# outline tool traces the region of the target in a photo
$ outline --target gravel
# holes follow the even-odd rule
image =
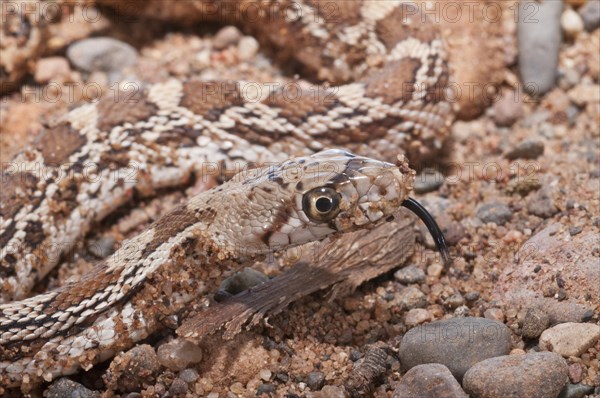
[[[562,38],[560,20],[563,8],[563,1],[547,1],[540,3],[530,0],[524,0],[519,3],[519,16],[517,29],[518,37],[518,66],[522,81],[526,90],[531,94],[541,96],[554,87],[557,76],[558,58]]]
[[[580,15],[575,11],[569,8],[562,13],[561,19],[561,26],[565,35],[571,38],[575,37],[584,30],[584,23]]]
[[[468,398],[468,396],[446,366],[439,364],[426,364],[416,366],[411,369],[404,375],[394,391],[393,398]]]
[[[422,308],[426,307],[428,303],[427,298],[423,292],[414,286],[410,286],[403,289],[402,290],[399,295],[399,302],[402,308],[406,310],[417,308]]]
[[[231,45],[237,45],[241,38],[242,38],[242,34],[238,28],[234,26],[226,26],[218,31],[215,36],[213,40],[213,47],[219,50],[223,49]]]
[[[544,153],[545,146],[543,142],[530,140],[525,140],[513,148],[508,151],[505,156],[510,160],[521,159],[536,159]]]
[[[108,37],[96,37],[81,40],[74,43],[68,47],[66,55],[70,62],[77,68],[83,71],[89,72],[96,71],[102,71],[110,74],[121,71],[125,67],[131,66],[137,63],[138,57],[137,50],[127,43]]]
[[[555,204],[553,199],[551,195],[547,189],[543,188],[533,194],[529,200],[527,204],[527,209],[530,213],[534,215],[545,219],[549,218],[553,216],[559,212],[559,210]]]
[[[594,387],[592,386],[581,384],[575,384],[567,383],[561,392],[558,398],[582,398],[585,396],[594,392]]]
[[[416,176],[414,184],[414,192],[418,194],[422,194],[434,191],[438,189],[444,182],[444,175],[438,171],[433,169],[424,169],[421,173]]]
[[[581,16],[586,31],[591,32],[600,27],[600,1],[593,1],[587,1],[578,11]]]
[[[323,386],[325,381],[325,375],[321,372],[312,372],[308,374],[306,379],[306,383],[309,388],[314,391],[320,390]]]
[[[464,376],[463,387],[472,398],[498,398],[513,397],[544,398],[557,397],[567,381],[567,365],[564,359],[555,353],[529,353],[521,355],[510,355],[487,359],[474,365]]]
[[[406,371],[417,365],[428,363],[439,363],[447,366],[455,377],[460,381],[467,370],[474,364],[488,358],[508,354],[511,347],[510,331],[505,325],[499,322],[482,318],[465,317],[437,321],[416,327],[407,332],[402,339],[398,354],[403,368]]]
[[[512,91],[505,91],[498,101],[495,102],[493,106],[493,118],[496,125],[500,127],[511,127],[518,119],[522,117],[524,113],[522,103],[521,103],[519,94]]]
[[[198,363],[202,360],[203,356],[202,349],[188,341],[179,339],[175,339],[160,346],[157,351],[158,361],[164,366],[172,370],[177,371],[185,369],[188,365]]]
[[[533,307],[528,309],[522,323],[521,329],[521,333],[524,337],[533,339],[539,337],[543,331],[547,329],[550,323],[550,319],[547,313],[542,309],[538,307]]]
[[[80,398],[100,398],[101,394],[99,392],[90,390],[78,383],[70,380],[66,378],[60,378],[51,384],[46,391],[44,397],[51,398],[75,397]]]
[[[570,322],[553,326],[542,333],[539,340],[539,345],[541,349],[552,351],[565,357],[576,356],[580,356],[592,346],[600,339],[600,326],[588,323],[574,323]]]
[[[424,282],[426,278],[425,272],[420,268],[414,265],[409,265],[411,266],[404,267],[395,272],[394,275],[395,279],[399,282],[403,284],[418,284]]]
[[[493,202],[485,204],[479,208],[477,212],[477,216],[482,222],[487,223],[494,223],[498,225],[503,225],[510,220],[513,213],[510,208],[506,205],[502,203],[498,202]]]

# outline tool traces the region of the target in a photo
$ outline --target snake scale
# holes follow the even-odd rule
[[[319,85],[297,80],[293,94],[279,87],[257,101],[246,94],[240,81],[170,81],[76,108],[48,128],[3,170],[0,216],[0,290],[3,303],[0,307],[0,385],[33,384],[92,366],[143,339],[159,327],[158,319],[175,313],[186,303],[204,292],[205,281],[238,267],[242,260],[357,228],[373,227],[394,213],[410,192],[414,175],[403,159],[394,164],[370,159],[377,158],[393,162],[402,149],[411,161],[433,156],[439,149],[453,116],[443,93],[449,79],[446,50],[435,25],[428,22],[415,6],[401,1],[241,1],[236,7],[253,6],[268,10],[246,28],[301,64],[314,76],[338,85]],[[182,185],[193,176],[227,175],[243,170],[228,182],[197,197],[163,217],[77,281],[51,292],[27,298],[29,292],[92,227],[136,195],[150,195],[158,189]],[[218,8],[232,2],[215,0],[190,2]],[[342,147],[362,156],[340,151],[322,151],[331,147]],[[248,165],[271,165],[247,171]],[[293,19],[288,15],[291,6],[297,11]]]

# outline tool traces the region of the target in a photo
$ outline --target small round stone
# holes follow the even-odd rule
[[[564,359],[553,353],[529,353],[521,355],[502,356],[485,360],[475,364],[466,372],[463,382],[463,388],[473,398],[495,398],[516,397],[539,398],[557,397],[563,387],[567,382],[567,365]]]
[[[272,373],[269,369],[263,369],[259,371],[259,377],[264,381],[268,381],[271,379]]]
[[[517,32],[518,38],[518,65],[521,79],[525,89],[532,95],[539,96],[544,94],[552,89],[556,82],[558,68],[559,52],[562,41],[562,36],[560,20],[563,9],[563,1],[547,1],[540,3],[533,0],[524,0],[519,3],[519,15],[524,16],[533,9],[535,13],[536,23],[532,23],[527,17],[518,18]]]
[[[129,350],[116,356],[112,361],[109,367],[108,376],[107,380],[111,383],[118,386],[119,391],[124,392],[135,392],[140,390],[146,385],[153,383],[154,379],[160,368],[160,363],[153,347],[147,344],[144,344],[135,346]]]
[[[499,322],[482,318],[464,317],[437,321],[415,327],[407,332],[402,339],[398,353],[403,369],[407,370],[418,365],[428,363],[439,363],[447,366],[455,377],[460,381],[466,371],[474,364],[488,358],[508,354],[511,347],[510,331],[507,326]]]
[[[119,71],[126,67],[134,65],[137,61],[138,57],[136,49],[127,43],[108,37],[95,37],[81,40],[74,43],[69,46],[66,53],[69,61],[79,69],[88,72],[96,71],[113,72]]]
[[[512,212],[508,206],[502,203],[498,202],[493,202],[483,205],[477,212],[477,216],[482,222],[487,223],[494,223],[498,225],[503,225],[511,219]]]
[[[579,357],[600,339],[600,326],[589,323],[579,323],[569,322],[556,325],[544,331],[541,335],[539,341],[539,345],[541,349],[552,351],[566,357]]]
[[[556,206],[552,197],[546,189],[542,189],[531,196],[527,204],[527,208],[528,212],[543,219],[550,218],[560,211]]]
[[[177,396],[185,394],[188,390],[188,386],[186,382],[180,378],[175,378],[172,383],[169,389],[169,394],[172,396]]]
[[[420,291],[417,287],[413,286],[408,286],[400,291],[400,297],[399,301],[401,305],[401,308],[408,310],[415,308],[421,308],[426,307],[428,303],[427,298],[424,293]]]
[[[275,385],[271,384],[261,384],[257,389],[256,395],[259,396],[263,394],[267,394],[268,395],[272,394],[276,392],[276,388]]]
[[[464,298],[460,293],[456,293],[448,297],[444,302],[444,303],[447,307],[451,309],[455,309],[463,305],[464,303]]]
[[[192,383],[196,381],[199,377],[198,373],[195,369],[191,368],[187,368],[187,369],[182,370],[179,375],[179,378],[183,380],[187,383]]]
[[[218,31],[213,40],[213,47],[218,50],[223,49],[231,45],[237,45],[242,36],[242,34],[237,27],[233,26],[226,26]]]
[[[172,370],[177,371],[185,369],[188,365],[198,363],[202,360],[203,354],[201,348],[194,344],[188,341],[180,339],[175,339],[160,346],[157,351],[158,359],[162,365]]]
[[[312,372],[307,375],[307,377],[306,382],[308,387],[313,391],[317,391],[321,389],[323,387],[325,380],[325,375],[321,372]]]
[[[538,307],[533,307],[528,309],[524,318],[522,322],[521,332],[524,337],[529,338],[536,338],[540,336],[543,331],[547,329],[550,323],[550,319],[545,311]]]
[[[434,169],[424,169],[420,174],[416,176],[414,183],[414,189],[415,193],[421,194],[434,191],[438,189],[442,185],[444,181],[444,175],[438,171]]]
[[[431,313],[428,310],[420,308],[411,309],[406,315],[404,321],[407,326],[411,327],[431,321],[432,317]]]
[[[587,1],[578,11],[583,21],[585,29],[589,32],[591,32],[600,27],[600,1]]]
[[[238,55],[241,60],[249,60],[254,57],[257,53],[259,48],[259,44],[256,39],[250,36],[244,36],[239,40],[238,47]]]
[[[589,385],[581,384],[572,384],[568,383],[563,389],[558,397],[559,398],[583,398],[586,396],[591,395],[594,391],[594,387]],[[595,395],[591,397],[597,397]]]
[[[516,146],[508,151],[505,156],[510,160],[523,159],[536,159],[544,153],[545,147],[543,142],[539,141],[530,140],[526,140],[521,142]]]
[[[584,30],[584,23],[581,17],[578,13],[568,7],[563,13],[561,17],[561,25],[563,30],[566,35],[572,38],[576,37],[580,33]]]
[[[245,389],[242,383],[240,382],[234,382],[229,388],[232,393],[240,395],[243,394],[245,391]]]
[[[493,110],[494,111],[493,116],[495,124],[500,127],[511,127],[524,113],[521,101],[517,98],[520,96],[512,91],[505,91],[498,101],[494,103]]]
[[[416,366],[409,370],[402,378],[399,384],[395,389],[392,398],[469,398],[446,366],[439,364],[426,364]]]
[[[426,278],[424,271],[420,268],[414,265],[411,265],[400,269],[393,274],[396,280],[403,284],[416,284],[423,283]]]
[[[64,57],[60,57],[52,57],[42,58],[37,61],[34,76],[35,81],[40,84],[45,84],[52,80],[54,80],[66,77],[70,74],[71,70],[68,61]]]
[[[44,394],[45,397],[50,398],[74,397],[83,398],[100,398],[100,392],[90,390],[78,383],[73,381],[66,378],[60,378],[51,384],[47,389]]]

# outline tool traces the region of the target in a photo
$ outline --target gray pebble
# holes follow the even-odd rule
[[[462,305],[455,309],[453,313],[454,317],[458,318],[461,317],[466,317],[470,315],[470,310],[468,306]]]
[[[544,218],[550,218],[560,211],[555,205],[553,200],[550,194],[545,188],[533,194],[528,202],[527,206],[527,210],[532,214],[539,217]]]
[[[199,377],[198,373],[195,369],[191,368],[187,368],[183,370],[179,373],[179,378],[183,380],[187,383],[192,383],[196,381]]]
[[[179,378],[175,378],[172,383],[169,389],[169,395],[172,396],[179,396],[184,394],[188,391],[188,387],[187,383],[183,380]]]
[[[325,380],[325,375],[321,372],[312,372],[307,375],[306,383],[309,388],[314,391],[318,391],[319,390],[323,387]]]
[[[493,118],[496,125],[500,127],[510,127],[524,114],[522,104],[518,99],[520,96],[511,91],[506,91],[493,106]]]
[[[268,395],[272,394],[276,392],[276,387],[272,384],[262,384],[257,388],[257,392],[256,395],[259,396],[263,394],[268,394]]]
[[[480,297],[480,293],[476,291],[472,291],[465,294],[465,300],[470,303],[471,303],[479,299]]]
[[[574,226],[569,228],[569,233],[572,237],[573,236],[580,234],[582,231],[582,227],[578,226]]]
[[[237,45],[242,36],[242,34],[237,27],[233,26],[226,26],[218,31],[213,40],[213,47],[218,50],[223,49],[231,45]]]
[[[543,142],[529,140],[525,140],[507,152],[505,156],[507,158],[510,160],[521,159],[536,159],[544,153],[545,148]]]
[[[589,385],[581,384],[575,384],[567,383],[561,392],[558,398],[583,398],[584,396],[593,393],[594,387]]]
[[[79,69],[87,72],[98,71],[102,71],[108,73],[121,71],[123,68],[136,64],[138,57],[137,50],[130,45],[121,41],[108,37],[97,37],[80,40],[70,45],[67,50],[67,57],[73,65]]]
[[[459,243],[461,239],[465,236],[467,232],[464,226],[460,222],[452,221],[442,227],[442,231],[444,235],[446,243],[451,246],[453,246]]]
[[[202,360],[203,356],[202,349],[196,345],[188,341],[180,339],[175,339],[167,343],[161,345],[157,350],[157,357],[160,364],[172,370],[177,371],[185,369],[188,365],[198,363]]]
[[[245,36],[240,39],[238,46],[238,56],[240,60],[245,61],[249,60],[254,57],[255,57],[258,52],[259,48],[259,44],[257,40],[253,37],[249,36]]]
[[[462,318],[455,318],[438,321],[416,327],[407,332],[402,339],[398,355],[404,370],[408,370],[418,365],[428,363],[439,363],[447,366],[455,377],[460,381],[467,370],[476,363],[488,358],[505,355],[510,351],[511,345],[510,331],[502,322],[481,318],[466,317]]]
[[[414,184],[414,189],[415,193],[420,194],[431,192],[436,190],[443,184],[444,180],[444,175],[438,171],[434,169],[424,169],[421,173],[416,176]]]
[[[416,366],[409,370],[402,378],[399,384],[394,391],[393,398],[469,398],[446,366],[439,364],[425,364]]]
[[[410,284],[421,283],[425,281],[426,277],[425,272],[420,268],[414,265],[411,265],[398,270],[394,274],[395,279],[404,284]]]
[[[562,34],[560,20],[563,8],[563,0],[547,1],[542,3],[532,0],[522,0],[519,5],[518,36],[519,68],[521,79],[527,91],[534,95],[543,95],[554,87],[556,81],[559,51],[562,40]]]
[[[61,398],[66,397],[89,398],[100,398],[100,392],[90,390],[80,384],[64,377],[59,379],[52,383],[44,393],[44,396],[48,398]]]
[[[464,300],[465,301],[463,297],[460,293],[456,293],[447,298],[444,302],[444,303],[448,308],[452,309],[456,309],[464,304]]]
[[[557,397],[568,379],[568,367],[566,362],[561,356],[554,353],[543,352],[545,353],[529,353],[521,355],[510,355],[487,359],[474,365],[464,376],[463,387],[472,398],[496,398],[515,397],[542,398]]]
[[[524,337],[533,339],[539,337],[543,331],[547,329],[550,324],[550,319],[547,313],[542,309],[538,307],[533,307],[528,309],[524,318],[522,322],[521,332]]]
[[[567,108],[566,113],[566,115],[570,126],[574,126],[576,122],[576,119],[580,112],[579,108],[573,105],[571,105]]]
[[[415,286],[410,286],[403,289],[400,293],[399,301],[402,309],[404,310],[408,310],[416,308],[425,308],[428,304],[426,295],[422,292]]]
[[[477,212],[477,216],[482,222],[487,223],[493,222],[498,225],[502,225],[509,221],[512,215],[512,212],[508,206],[502,203],[498,202],[494,202],[483,205]]]
[[[584,26],[587,31],[590,32],[600,27],[600,1],[596,0],[590,0],[585,3],[578,11],[583,20]]]

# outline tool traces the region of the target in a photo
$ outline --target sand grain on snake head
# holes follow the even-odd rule
[[[323,13],[324,2],[306,1],[257,2],[241,1],[235,7],[268,6],[269,11],[252,20],[219,12],[209,14],[241,25],[304,66],[311,79],[323,79],[333,84],[317,85],[303,81],[295,83],[293,96],[283,88],[267,88],[260,102],[248,97],[242,82],[171,80],[74,109],[46,129],[32,146],[25,148],[3,171],[0,216],[0,297],[3,302],[26,298],[34,284],[58,264],[60,254],[68,251],[97,223],[137,194],[148,195],[158,189],[182,185],[193,175],[204,175],[218,167],[233,171],[248,164],[277,162],[292,156],[309,155],[329,147],[343,147],[366,156],[393,161],[400,150],[416,161],[438,153],[453,115],[443,93],[449,79],[446,51],[436,28],[413,6],[400,1],[327,1],[328,12]],[[143,253],[134,248],[119,250],[121,257],[83,277],[78,286],[100,283],[105,290],[91,290],[97,297],[87,297],[88,290],[60,290],[7,305],[2,331],[5,380],[18,380],[15,375],[30,366],[32,378],[50,378],[80,366],[84,368],[146,336],[151,327],[140,318],[130,317],[135,311],[150,311],[144,295],[130,293],[157,267],[182,267],[181,260],[188,256],[184,243],[199,239],[195,230],[184,236],[175,226],[189,218],[187,214],[171,214],[137,238],[145,248],[143,264],[135,263]],[[201,271],[186,268],[192,277],[180,282],[174,298],[160,313],[170,313],[190,296],[203,293],[197,289],[208,277]],[[161,250],[153,234],[158,230],[166,230],[162,242],[178,236],[177,244]],[[222,8],[233,3],[226,1],[193,1],[186,4]],[[272,233],[267,240],[285,244],[287,235]],[[289,206],[269,213],[281,221]],[[300,10],[299,18],[288,18],[289,7]],[[46,311],[59,317],[51,323],[41,316]],[[148,287],[142,290],[155,299],[161,294]],[[171,257],[167,262],[150,259],[167,253]],[[69,345],[59,332],[69,329]],[[241,209],[232,207],[226,211],[234,217]],[[56,352],[66,357],[65,362],[57,362]],[[31,341],[22,346],[13,341]],[[120,303],[118,309],[106,303]],[[128,268],[129,261],[139,265]],[[212,217],[207,209],[203,217]]]

